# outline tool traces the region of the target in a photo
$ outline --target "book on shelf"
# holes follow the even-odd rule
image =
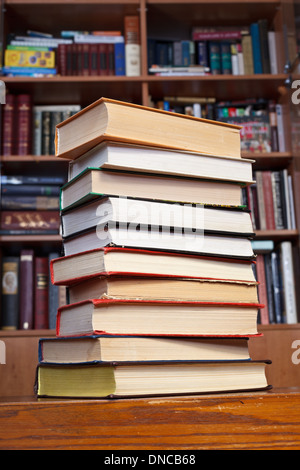
[[[256,184],[246,189],[246,204],[251,212],[254,226],[258,229],[265,230],[270,230],[295,229],[295,212],[292,183],[292,180],[286,169],[282,170],[276,170],[270,171],[266,170],[254,172],[254,177]]]
[[[93,365],[87,366],[39,365],[37,371],[37,378],[35,386],[37,396],[43,397],[106,398],[121,398],[128,397],[190,394],[233,391],[264,389],[268,388],[265,373],[265,362],[244,361],[240,363],[236,362],[217,362],[213,363],[201,362],[184,362],[175,363],[164,362],[159,364],[147,363],[130,363],[123,365],[116,363],[105,366]]]
[[[160,110],[104,98],[100,98],[56,127],[55,143],[57,156],[70,159],[76,158],[96,145],[106,140],[115,141],[120,141],[124,143],[145,144],[152,146],[193,151],[209,155],[240,158],[239,127],[224,123],[212,122],[189,116],[180,116],[174,113],[165,112]],[[221,138],[214,138],[217,132]],[[91,119],[94,124],[91,128]]]
[[[161,227],[165,226],[180,228],[187,231],[200,230],[210,233],[227,234],[252,237],[254,235],[250,212],[240,207],[231,208],[227,207],[206,206],[194,204],[182,204],[174,202],[165,202],[104,196],[61,213],[61,229],[63,237],[68,237],[93,228],[107,225],[112,226],[120,225],[124,228],[131,224],[136,230],[140,226]]]
[[[48,255],[48,321],[49,329],[55,330],[56,326],[56,317],[58,308],[63,305],[67,304],[67,290],[65,286],[58,286],[54,285],[51,281],[51,275],[50,266],[51,260],[59,257],[59,252],[50,252]]]
[[[256,263],[257,271],[259,301],[265,304],[265,308],[260,313],[260,320],[262,324],[277,323],[286,323],[290,324],[298,322],[297,312],[296,289],[294,275],[294,264],[292,250],[292,244],[289,240],[280,243],[275,247],[271,244],[269,248],[258,254]]]
[[[58,211],[26,211],[1,211],[0,229],[0,233],[3,234],[19,235],[24,234],[58,234],[60,229],[60,217]]]
[[[72,336],[104,333],[111,334],[143,335],[206,336],[245,336],[257,334],[257,313],[262,304],[256,303],[246,303],[169,301],[154,300],[154,301],[130,299],[91,299],[61,307],[58,311],[56,328],[57,336]]]
[[[18,329],[19,323],[19,291],[20,287],[19,274],[19,266],[20,262],[19,257],[13,256],[2,256],[2,267],[1,274],[2,280],[1,303],[1,318],[0,327],[4,330],[11,330]]]
[[[32,104],[30,94],[23,94],[13,95],[8,93],[6,99],[6,103],[3,111],[2,138],[2,151],[4,156],[18,155],[23,156],[31,153],[32,139]]]
[[[35,295],[34,302],[34,329],[48,329],[49,325],[48,310],[49,303],[48,294],[48,278],[49,274],[48,263],[48,257],[35,256],[35,264],[34,279],[35,283],[34,290]]]
[[[140,33],[140,19],[138,15],[126,15],[124,18],[124,27],[125,49],[125,64],[126,76],[139,76],[141,73],[141,56]]]
[[[21,250],[17,256],[3,256],[2,261],[2,285],[1,306],[0,329],[4,330],[9,329],[55,329],[57,309],[61,306],[67,304],[66,291],[66,286],[54,286],[50,281],[50,271],[49,267],[50,259],[54,256],[59,256],[58,253],[41,256],[38,250],[34,251]]]
[[[88,167],[115,169],[140,172],[168,174],[173,175],[206,178],[216,180],[235,181],[239,182],[252,183],[252,167],[253,161],[249,159],[223,158],[216,156],[210,156],[204,155],[194,152],[188,152],[181,150],[171,150],[138,145],[123,144],[115,142],[103,142],[69,163],[69,172],[68,179],[70,180],[77,176]]]
[[[80,110],[81,106],[77,104],[72,105],[34,105],[32,110],[33,116],[33,155],[54,155],[55,153],[54,143],[55,135],[55,129],[56,125],[74,114]]]
[[[71,338],[62,337],[48,338],[40,338],[39,343],[39,362],[45,364],[55,364],[106,363],[113,361],[127,362],[132,361],[174,361],[178,360],[199,361],[249,360],[248,337],[230,338],[193,338],[189,337],[181,338],[161,336],[162,337],[138,336],[94,335],[90,336],[79,336]]]
[[[98,168],[88,168],[79,175],[67,183],[61,188],[60,205],[62,211],[89,201],[102,195],[110,195],[118,197],[125,197],[145,199],[211,205],[241,206],[241,189],[245,183],[229,182],[222,184],[217,181],[206,179],[201,179],[167,175],[121,171]]]
[[[11,211],[28,210],[33,211],[37,210],[38,211],[59,211],[60,204],[59,203],[59,196],[54,197],[46,196],[41,196],[37,195],[29,196],[19,195],[21,196],[13,195],[1,195],[1,210]]]
[[[34,323],[34,301],[33,303],[34,295],[34,277],[35,255],[33,250],[29,249],[22,249],[20,253],[20,307],[19,328],[25,330],[33,329]]]
[[[157,73],[154,67],[170,67],[169,75],[177,75],[176,67],[188,66],[195,69],[193,73],[197,75],[196,66],[205,67],[205,73],[216,74],[249,75],[256,73],[278,73],[277,57],[277,44],[275,32],[270,29],[267,20],[261,19],[249,25],[243,25],[239,27],[205,27],[195,26],[189,38],[177,40],[162,39],[158,37],[148,38],[147,46],[148,54],[148,66],[150,73]]]
[[[110,247],[82,252],[75,255],[68,256],[64,256],[51,260],[50,266],[52,282],[57,285],[71,285],[83,280],[108,274],[113,273],[132,275],[153,275],[183,277],[194,278],[205,278],[235,280],[251,282],[255,281],[251,261],[245,260],[197,256],[171,252],[150,251],[133,249]]]
[[[88,298],[93,299],[107,298],[110,299],[129,299],[131,298],[143,300],[181,300],[183,301],[234,302],[237,298],[239,302],[258,302],[256,282],[248,282],[224,280],[182,278],[178,277],[144,276],[129,276],[123,275],[115,274],[98,277],[86,281],[78,282],[76,285],[68,287],[69,303],[78,303]]]

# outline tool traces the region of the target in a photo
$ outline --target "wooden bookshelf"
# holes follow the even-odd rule
[[[97,76],[58,76],[41,78],[25,77],[1,77],[11,93],[30,93],[35,104],[68,104],[79,103],[84,107],[102,96],[148,105],[150,95],[154,102],[163,99],[165,95],[214,97],[218,100],[241,100],[249,97],[273,99],[284,105],[287,110],[290,106],[290,91],[284,86],[287,75],[283,72],[286,61],[283,33],[283,26],[289,13],[289,21],[294,23],[293,13],[284,0],[189,0],[185,3],[181,0],[73,0],[66,2],[59,0],[4,0],[4,34],[29,29],[57,33],[64,29],[80,30],[84,24],[86,29],[123,29],[124,16],[128,14],[139,14],[141,39],[141,75],[137,77]],[[277,56],[280,74],[230,75],[214,75],[195,77],[162,77],[149,75],[147,63],[148,46],[147,39],[155,36],[184,38],[193,26],[201,25],[214,26],[226,25],[230,26],[245,25],[262,18],[267,18],[277,34]],[[243,157],[255,159],[254,169],[260,170],[288,168],[293,177],[295,201],[299,201],[300,173],[300,153],[293,149],[290,123],[287,123],[286,136],[288,144],[285,152],[275,152],[264,154],[243,153]],[[25,175],[36,171],[66,174],[67,162],[52,156],[29,156],[23,157],[16,156],[8,157],[0,156],[0,163],[3,171],[12,174],[22,171]],[[26,391],[18,386],[21,395],[27,394],[33,366],[36,362],[36,346],[40,333],[53,335],[52,331],[41,331],[21,332],[11,333],[0,332],[0,339],[6,339],[18,355],[24,353],[31,368],[30,377],[22,378]],[[28,245],[44,250],[61,247],[60,235],[48,236],[2,236],[0,238],[0,254]],[[287,353],[289,346],[299,333],[298,325],[273,325],[262,327],[266,339],[265,353],[268,358],[274,343]],[[296,283],[300,282],[299,249],[300,205],[296,204],[297,230],[257,231],[257,239],[271,239],[277,242],[291,240],[295,249]],[[299,367],[294,369],[290,379],[283,372],[283,368],[275,359],[273,369],[277,369],[276,386],[293,386],[300,376]],[[8,368],[0,368],[0,374],[8,374]],[[3,390],[0,385],[0,397]],[[293,36],[290,41],[296,41]]]

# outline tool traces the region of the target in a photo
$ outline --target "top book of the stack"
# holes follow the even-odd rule
[[[111,141],[197,152],[201,154],[240,159],[240,130],[239,126],[169,112],[134,104],[103,98],[101,98],[56,126],[55,142],[56,156],[73,160],[103,141]]]

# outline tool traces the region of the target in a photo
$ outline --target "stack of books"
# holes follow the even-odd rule
[[[69,303],[58,309],[56,325],[57,335],[51,339],[40,338],[36,390],[39,397],[122,397],[204,393],[268,388],[265,373],[266,361],[251,361],[248,349],[248,338],[257,335],[257,316],[259,308],[257,285],[253,272],[252,227],[250,216],[240,205],[242,186],[252,183],[252,161],[241,159],[239,127],[102,98],[56,127],[56,156],[69,159],[69,180],[61,189],[61,214],[64,256],[51,260],[52,284],[68,286]]]

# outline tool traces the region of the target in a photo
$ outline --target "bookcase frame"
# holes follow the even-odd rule
[[[137,77],[117,76],[87,76],[58,76],[41,78],[23,77],[1,77],[9,91],[16,93],[31,93],[34,104],[72,104],[77,101],[84,107],[102,96],[149,105],[149,94],[155,100],[167,95],[176,96],[215,96],[217,100],[226,99],[235,100],[250,97],[274,99],[290,109],[290,91],[285,85],[286,78],[285,67],[287,60],[283,34],[284,24],[294,24],[293,10],[290,3],[282,0],[189,0],[185,3],[181,0],[70,0],[66,2],[62,0],[4,0],[3,39],[4,49],[6,33],[30,29],[56,33],[63,29],[123,29],[123,19],[126,14],[140,14],[141,66],[141,75]],[[149,75],[147,59],[147,36],[158,32],[166,36],[184,33],[185,29],[202,23],[209,25],[235,25],[248,24],[261,18],[267,18],[271,20],[278,37],[277,49],[280,74],[275,75],[261,74],[236,76],[226,75],[191,77],[162,77]],[[300,201],[300,153],[293,150],[290,121],[286,121],[286,132],[288,147],[284,153],[255,154],[255,169],[279,169],[288,168],[293,177],[295,202]],[[68,163],[51,156],[0,157],[1,170],[12,174],[15,170],[29,172],[38,166],[45,171],[54,165],[57,172],[66,174]],[[53,335],[53,331],[37,331],[28,332],[18,331],[11,333],[0,332],[0,339],[15,344],[11,349],[12,358],[4,374],[15,368],[18,361],[18,343],[22,351],[27,351],[29,363],[37,364],[36,349],[37,339],[46,334]],[[61,244],[60,236],[0,236],[0,255],[13,245],[15,248],[28,246],[39,247],[39,249],[59,248]],[[296,204],[297,230],[257,231],[257,238],[278,241],[291,240],[294,246],[295,258],[295,283],[299,284],[299,240],[300,204]],[[299,324],[287,327],[283,325],[263,326],[263,332],[268,335],[268,347],[263,351],[269,356],[272,335],[277,348],[289,348],[299,329]],[[278,386],[294,386],[295,374],[289,380],[284,373],[282,383],[280,371],[286,369],[286,364],[282,361],[273,366]],[[14,394],[21,395],[28,391],[28,383],[14,391],[11,383],[9,390]],[[19,373],[28,375],[28,368],[24,367]],[[253,158],[253,154],[243,154],[243,157]],[[278,340],[278,331],[282,331],[282,339]],[[20,383],[25,384],[25,376]]]

